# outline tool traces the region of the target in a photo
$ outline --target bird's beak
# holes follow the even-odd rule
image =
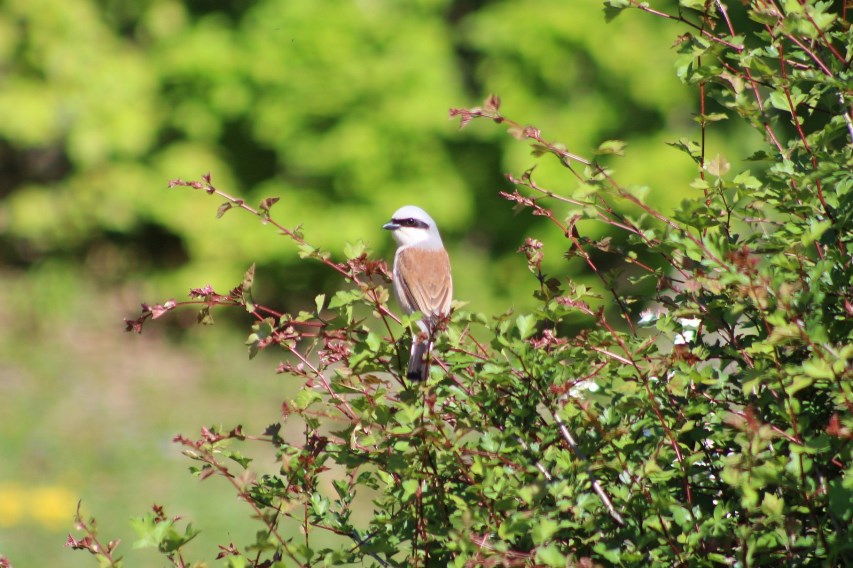
[[[392,221],[383,225],[383,229],[392,231],[397,229],[401,226],[397,224]]]

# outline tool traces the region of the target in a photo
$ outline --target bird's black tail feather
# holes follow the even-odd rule
[[[407,378],[411,380],[418,381],[422,380],[428,377],[429,373],[429,359],[428,355],[431,347],[431,342],[413,340],[411,354],[408,366],[407,373]]]

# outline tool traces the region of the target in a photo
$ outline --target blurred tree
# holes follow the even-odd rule
[[[525,149],[479,124],[460,135],[446,117],[447,108],[482,100],[490,91],[502,95],[505,108],[537,121],[547,116],[553,136],[584,152],[610,137],[629,141],[629,153],[621,168],[629,177],[651,181],[651,202],[667,209],[687,193],[694,166],[659,143],[662,129],[689,132],[692,104],[671,73],[654,72],[665,58],[654,40],[666,24],[649,18],[603,23],[597,0],[570,3],[541,0],[531,3],[424,0],[404,5],[383,1],[353,3],[272,1],[214,3],[168,0],[138,2],[7,0],[0,17],[0,58],[4,62],[0,87],[0,193],[3,197],[0,246],[3,262],[26,268],[57,257],[108,285],[136,279],[144,272],[154,295],[173,294],[198,283],[199,274],[221,286],[233,283],[252,260],[260,264],[260,294],[299,303],[330,283],[321,269],[294,277],[296,250],[266,246],[266,234],[245,220],[213,221],[216,203],[201,212],[197,201],[164,192],[167,180],[211,171],[219,186],[255,202],[272,194],[283,198],[278,206],[289,224],[303,224],[311,241],[336,252],[347,241],[363,239],[390,254],[391,244],[377,227],[401,203],[418,203],[439,219],[455,261],[458,297],[473,299],[486,311],[509,299],[524,307],[534,284],[512,258],[534,219],[506,211],[496,192],[510,187],[501,175],[530,163]],[[558,166],[543,164],[537,174],[544,182],[560,183]],[[535,231],[549,248],[564,246],[555,236]],[[556,269],[560,255],[549,255],[548,271]],[[568,269],[584,270],[580,261]]]

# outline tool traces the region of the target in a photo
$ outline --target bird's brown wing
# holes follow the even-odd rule
[[[452,282],[449,258],[444,249],[427,249],[408,247],[397,252],[395,269],[396,282],[401,301],[409,306],[412,311],[420,311],[424,316],[425,322],[431,329],[435,318],[449,314],[452,300]]]

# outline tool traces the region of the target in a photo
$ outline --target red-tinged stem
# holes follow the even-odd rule
[[[804,15],[813,26],[824,43],[825,47],[831,52],[835,58],[846,66],[844,67],[849,67],[850,63],[843,56],[826,37],[823,31],[812,18],[808,10],[808,4],[807,0],[798,0],[803,8]],[[846,10],[849,3],[847,0],[842,3],[842,20],[846,22]]]
[[[702,36],[707,38],[712,41],[723,45],[735,51],[740,52],[744,50],[743,46],[738,46],[723,39],[704,29],[700,26],[679,15],[674,15],[652,9],[643,2],[636,0],[630,0],[632,5],[641,10],[650,14],[666,19],[668,19],[682,23],[700,32]]]
[[[221,465],[209,451],[204,450],[203,457],[203,461],[218,471],[234,488],[237,492],[238,496],[254,510],[258,518],[262,520],[268,527],[270,535],[274,536],[284,551],[297,565],[301,565],[291,549],[287,539],[284,539],[275,529],[274,523],[269,521],[257,505],[251,495],[244,491],[240,486],[234,476],[230,473],[226,467]]]
[[[784,84],[783,89],[791,114],[794,125],[799,135],[804,147],[809,155],[812,166],[816,172],[819,166],[817,158],[809,144],[805,132],[804,132],[787,84],[788,79],[787,68],[784,58],[784,47],[783,42],[779,41],[778,47],[780,62],[780,68]],[[824,197],[821,179],[815,178],[815,186],[817,190],[817,196],[825,213],[830,220],[835,224],[836,220],[831,210]],[[836,241],[842,253],[846,251],[845,245],[839,236]],[[818,253],[823,258],[822,251],[817,247]]]
[[[306,367],[308,367],[321,382],[327,392],[341,410],[350,420],[357,421],[357,415],[348,402],[335,393],[325,376],[313,365],[295,348],[289,348],[290,352],[296,356]]]

